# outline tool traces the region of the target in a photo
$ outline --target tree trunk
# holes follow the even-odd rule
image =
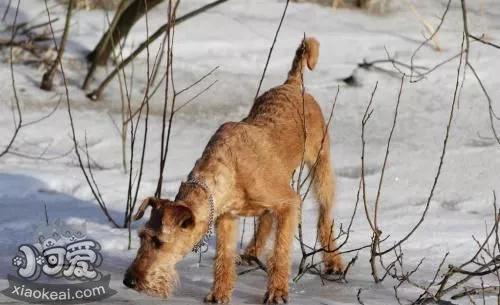
[[[99,43],[99,45],[104,45],[110,42],[111,37],[112,36],[108,34],[111,32],[115,29],[120,16],[123,12],[128,4],[128,0],[121,0],[116,10],[115,14],[106,34],[102,37]],[[84,90],[86,90],[92,78],[97,67],[97,63],[96,61],[92,61],[88,69],[88,71],[83,83],[82,88]]]
[[[53,83],[53,79],[58,65],[61,61],[64,53],[68,37],[69,32],[72,9],[74,5],[74,0],[69,0],[68,8],[64,30],[58,50],[57,56],[53,64],[45,74],[43,75],[40,88],[48,91],[52,90]]]
[[[102,37],[93,51],[87,55],[87,60],[98,65],[105,65],[107,62],[115,46],[119,44],[122,39],[127,36],[130,30],[133,26],[145,13],[165,0],[135,0],[117,17],[118,19],[114,28],[110,28]],[[108,39],[108,35],[111,30],[111,39]]]

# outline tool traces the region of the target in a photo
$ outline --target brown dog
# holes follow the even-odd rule
[[[269,303],[288,301],[288,279],[290,274],[292,241],[297,227],[300,197],[290,185],[293,173],[303,159],[313,172],[312,176],[315,193],[319,204],[318,231],[321,245],[328,250],[324,254],[324,264],[329,271],[343,271],[342,258],[334,252],[336,248],[332,226],[331,208],[335,191],[334,178],[330,163],[329,150],[330,146],[325,123],[320,107],[311,95],[303,92],[302,73],[305,65],[312,70],[317,63],[319,44],[313,37],[302,41],[296,52],[292,67],[284,84],[268,91],[256,100],[248,116],[240,122],[231,122],[223,124],[212,137],[189,175],[190,179],[182,183],[175,200],[148,198],[140,205],[135,218],[140,219],[148,206],[152,207],[150,219],[139,232],[141,244],[135,259],[127,271],[123,281],[126,286],[155,295],[169,297],[177,278],[174,266],[194,247],[198,248],[211,232],[212,225],[216,219],[216,252],[213,289],[204,300],[208,302],[228,302],[231,297],[236,274],[238,216],[261,216],[257,235],[247,248],[247,252],[260,254],[264,244],[270,233],[273,221],[277,223],[274,249],[268,261],[268,287],[264,302]]]

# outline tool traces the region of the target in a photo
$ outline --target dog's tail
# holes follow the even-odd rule
[[[317,223],[318,237],[322,247],[327,250],[324,254],[323,263],[324,261],[327,272],[336,271],[342,272],[343,266],[341,256],[336,252],[337,246],[335,241],[336,237],[333,228],[332,208],[335,195],[335,177],[331,165],[329,157],[329,150],[327,147],[323,147],[323,149],[319,156],[314,168],[313,183],[315,194],[319,204],[319,210]],[[327,140],[325,145],[329,145]]]
[[[286,83],[291,84],[297,84],[302,85],[302,76],[304,67],[307,63],[307,67],[311,70],[314,69],[317,63],[319,54],[319,43],[314,37],[304,38],[301,43],[297,49],[291,68],[288,74],[288,78]]]

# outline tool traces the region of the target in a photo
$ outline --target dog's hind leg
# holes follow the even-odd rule
[[[230,301],[236,277],[236,249],[238,220],[236,217],[226,214],[224,214],[217,219],[216,228],[216,259],[214,267],[214,278],[213,289],[205,298],[205,302],[218,303],[227,303]]]
[[[317,227],[319,239],[323,249],[325,250],[323,254],[323,261],[326,269],[326,273],[343,272],[344,268],[341,255],[337,254],[336,235],[334,234],[332,210],[332,206],[335,194],[335,182],[334,173],[330,164],[329,145],[328,139],[325,139],[323,147],[320,153],[316,153],[314,157],[314,161],[308,162],[310,167],[313,172],[313,185],[317,200],[319,204],[319,211]]]
[[[257,230],[255,231],[252,239],[245,248],[244,254],[257,257],[261,256],[265,247],[267,239],[268,239],[272,230],[273,222],[273,216],[270,211],[265,211],[258,219]],[[251,263],[249,260],[247,263]]]

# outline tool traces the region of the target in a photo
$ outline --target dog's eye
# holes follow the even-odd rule
[[[158,238],[159,237],[155,235],[151,237],[151,240],[155,248],[158,249],[164,244],[164,242]]]

